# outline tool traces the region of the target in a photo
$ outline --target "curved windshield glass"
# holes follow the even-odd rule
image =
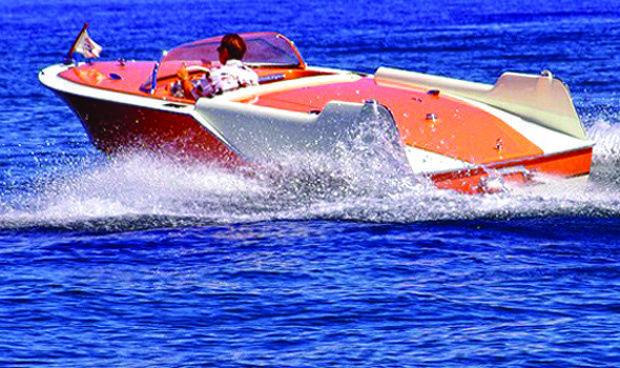
[[[246,43],[247,50],[242,62],[247,64],[257,66],[304,67],[304,62],[292,42],[282,35],[277,33],[265,32],[259,33],[245,33],[240,35]],[[217,49],[223,36],[219,36],[181,45],[168,52],[162,59],[160,65],[160,76],[176,71],[181,63],[184,62],[188,65],[207,65],[219,61]]]

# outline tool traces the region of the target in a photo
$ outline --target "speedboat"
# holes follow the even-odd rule
[[[225,166],[250,165],[258,167],[296,152],[318,152],[325,154],[357,143],[351,137],[370,128],[391,142],[411,172],[429,178],[437,187],[469,193],[493,192],[507,184],[526,185],[539,183],[538,176],[583,182],[590,173],[593,143],[587,137],[566,85],[547,71],[537,74],[505,73],[492,85],[454,79],[380,66],[373,75],[349,71],[307,65],[293,42],[281,34],[272,32],[242,33],[248,49],[243,61],[259,75],[259,85],[242,88],[209,98],[190,99],[178,94],[179,80],[176,73],[184,64],[193,78],[201,78],[218,60],[217,49],[222,35],[180,45],[165,53],[159,61],[137,61],[121,59],[110,61],[68,61],[47,67],[39,72],[39,80],[64,100],[78,116],[95,147],[110,155],[137,150],[146,150],[220,163]],[[381,121],[380,129],[367,122]]]

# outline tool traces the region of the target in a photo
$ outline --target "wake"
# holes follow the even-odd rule
[[[213,165],[184,163],[146,154],[135,154],[98,163],[75,164],[38,178],[32,188],[13,193],[0,194],[0,229],[33,228],[89,229],[119,231],[136,229],[287,220],[323,220],[408,223],[422,221],[491,218],[495,219],[538,216],[590,216],[599,217],[620,216],[620,126],[601,118],[590,123],[589,136],[596,142],[591,179],[587,188],[538,193],[528,190],[513,190],[497,194],[472,196],[437,189],[426,179],[412,175],[400,162],[390,142],[381,141],[381,135],[360,135],[352,152],[346,145],[339,155],[293,154],[263,170],[252,173],[223,169]]]

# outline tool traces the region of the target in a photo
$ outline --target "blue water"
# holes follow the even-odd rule
[[[205,2],[108,0],[104,2],[1,0],[0,11],[0,366],[195,366],[538,367],[612,367],[620,365],[620,100],[620,9],[614,1],[555,1],[435,0],[356,3],[349,1],[221,1]],[[309,156],[292,157],[274,174],[246,177],[204,165],[185,165],[145,155],[108,159],[93,148],[76,117],[57,97],[37,83],[37,70],[60,61],[84,21],[91,22],[91,36],[104,47],[104,58],[155,59],[164,50],[187,41],[233,31],[278,30],[294,40],[309,64],[371,72],[383,65],[490,83],[506,70],[536,73],[548,68],[570,85],[575,103],[591,137],[596,143],[591,184],[587,189],[543,194],[513,192],[474,197],[436,190],[423,179],[398,176],[398,171],[379,160],[335,162]]]

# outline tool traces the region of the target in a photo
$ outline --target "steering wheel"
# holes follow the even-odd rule
[[[194,72],[203,72],[208,74],[210,73],[210,69],[203,66],[197,65],[189,65],[191,66],[187,66],[186,68],[189,73]]]

